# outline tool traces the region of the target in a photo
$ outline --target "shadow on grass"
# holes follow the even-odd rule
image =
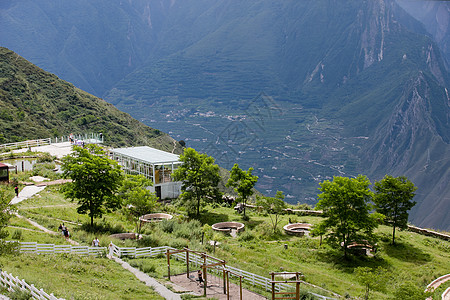
[[[384,251],[387,255],[391,257],[405,262],[418,263],[423,263],[431,261],[432,259],[431,255],[416,247],[406,242],[398,242],[394,245],[388,243],[384,243],[383,246]]]
[[[326,247],[319,250],[317,254],[319,260],[333,265],[335,268],[347,273],[353,273],[355,268],[360,267],[367,267],[372,268],[381,267],[387,269],[391,268],[391,264],[382,257],[381,254],[376,254],[373,256],[357,255],[348,253],[346,258],[344,255],[342,248],[336,249]]]
[[[198,219],[202,224],[205,224],[212,225],[219,222],[225,222],[229,220],[229,219],[228,215],[221,213],[216,213],[212,211],[203,211],[200,215]]]
[[[253,230],[255,227],[263,223],[263,221],[261,220],[252,220],[251,218],[247,221],[240,221],[243,222],[245,224],[246,228]]]

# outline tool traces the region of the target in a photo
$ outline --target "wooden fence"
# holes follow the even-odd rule
[[[5,271],[0,271],[0,284],[8,290],[8,291],[12,292],[20,290],[28,291],[34,299],[45,300],[60,300],[52,294],[48,294],[41,289],[37,289],[32,283],[31,285],[22,280],[18,279],[18,277],[15,277]]]
[[[67,253],[81,255],[105,255],[107,248],[105,247],[99,247],[79,246],[65,245],[43,244],[39,244],[35,242],[20,242],[20,253],[26,253],[49,254],[56,254]]]
[[[169,246],[140,248],[132,247],[119,247],[111,242],[109,246],[109,255],[113,255],[119,257],[127,257],[131,258],[144,257],[151,257],[164,254],[169,250],[178,250]],[[272,288],[271,279],[236,268],[227,265],[226,269],[234,273],[230,273],[231,277],[237,277],[242,276],[242,280],[252,286],[256,286],[270,292]],[[189,263],[195,267],[199,267],[203,265],[205,261],[200,255],[193,253],[189,253]],[[293,289],[293,286],[285,283],[276,284],[277,291],[285,291]],[[186,262],[186,255],[182,253],[171,254],[178,260]],[[320,299],[335,299],[310,292],[313,295]],[[335,295],[338,297],[340,296],[331,292],[305,282],[303,283]],[[206,264],[211,264],[216,262],[207,258],[206,259]],[[222,270],[212,269],[208,269],[212,272],[218,273]]]

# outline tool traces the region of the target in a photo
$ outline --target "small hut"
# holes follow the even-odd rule
[[[1,163],[0,164],[0,182],[9,182],[9,166],[5,164]]]

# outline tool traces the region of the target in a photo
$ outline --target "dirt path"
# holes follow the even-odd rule
[[[203,296],[204,291],[203,284],[199,284],[197,280],[197,271],[189,273],[189,278],[187,278],[186,274],[171,276],[171,282],[181,287],[185,290],[193,291],[194,295]],[[208,273],[207,277],[208,279],[208,285],[206,291],[207,298],[212,298],[216,299],[223,300],[227,299],[227,294],[224,293],[223,279]],[[264,300],[268,298],[266,298],[260,295],[245,289],[242,289],[243,294],[242,299],[260,300]],[[230,282],[230,299],[240,299],[240,286],[236,284]]]
[[[53,231],[48,229],[34,221],[18,214],[19,213],[13,213],[19,218],[20,218],[24,219],[32,225],[37,228],[41,230],[46,233],[54,235],[60,235],[60,233],[56,232]],[[67,241],[73,245],[79,245],[79,243],[69,238],[68,237]]]

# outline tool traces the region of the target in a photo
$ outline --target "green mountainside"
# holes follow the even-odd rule
[[[259,177],[257,188],[263,193],[274,195],[278,189],[284,191],[288,202],[316,203],[318,183],[337,175],[347,176],[366,175],[373,181],[381,179],[385,174],[408,176],[419,188],[415,200],[419,203],[412,209],[410,221],[415,225],[449,230],[450,226],[450,186],[450,136],[449,75],[438,45],[427,32],[426,27],[397,5],[396,0],[368,1],[287,0],[283,1],[258,0],[254,1],[200,0],[74,1],[67,5],[47,0],[38,4],[30,0],[5,1],[0,4],[0,33],[2,43],[33,62],[82,88],[95,93],[142,122],[168,133],[178,140],[185,140],[189,146],[213,156],[221,166],[230,169],[236,161],[244,170],[253,166]]]
[[[112,146],[137,145],[150,145],[161,149],[173,151],[175,145],[180,152],[181,146],[166,134],[145,125],[132,118],[127,114],[120,111],[110,104],[81,90],[32,64],[15,53],[5,48],[0,48],[0,143],[5,143],[31,139],[45,138],[66,135],[72,133],[103,132],[105,139],[105,143]]]
[[[158,45],[168,53],[165,57],[150,61],[118,83],[104,98],[146,123],[151,123],[198,148],[207,151],[229,169],[235,160],[260,170],[258,187],[267,193],[275,193],[278,188],[287,192],[289,202],[304,201],[314,204],[319,181],[337,175],[355,176],[360,173],[368,175],[372,181],[381,179],[385,174],[406,175],[419,186],[416,198],[418,204],[411,213],[411,221],[422,226],[449,229],[448,207],[450,168],[450,142],[448,93],[449,77],[437,46],[427,35],[424,27],[391,1],[352,1],[344,5],[322,1],[289,1],[279,2],[261,1],[230,6],[226,0],[209,5],[208,11],[185,2],[178,7],[189,6],[190,13],[197,8],[197,18],[185,26],[169,27]],[[250,109],[258,100],[260,91],[271,97],[270,112],[264,116],[264,126],[257,126],[249,120],[262,118],[260,113],[267,105],[259,103],[258,114]],[[186,22],[185,18],[175,14],[175,24]],[[189,39],[185,38],[194,27],[197,35]],[[160,112],[145,110],[149,105]],[[252,135],[238,134],[245,131]]]

